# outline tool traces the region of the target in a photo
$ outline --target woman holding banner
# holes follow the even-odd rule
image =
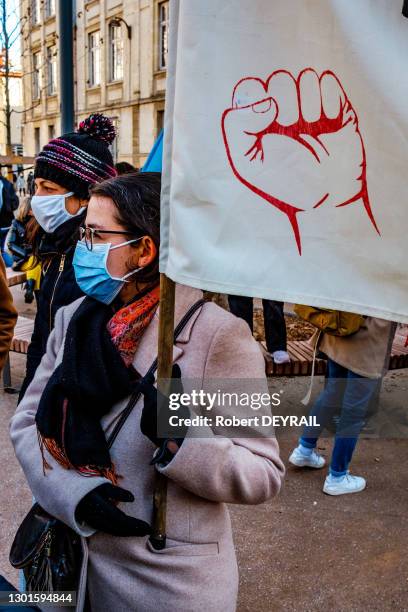
[[[43,508],[82,535],[85,551],[76,609],[83,610],[86,591],[92,612],[108,610],[149,612],[172,609],[181,612],[204,609],[214,612],[235,610],[238,584],[237,568],[227,503],[258,504],[278,494],[284,474],[276,440],[247,429],[243,434],[228,428],[216,431],[209,424],[197,434],[193,426],[181,428],[172,440],[159,434],[156,406],[158,399],[151,367],[157,352],[159,289],[158,255],[160,240],[160,174],[148,173],[119,176],[92,188],[82,240],[77,245],[73,264],[77,280],[86,297],[59,311],[47,351],[31,385],[11,422],[11,434],[15,449],[33,493]],[[235,381],[246,378],[257,381],[263,392],[268,393],[263,357],[246,324],[214,304],[200,302],[201,291],[181,286],[176,288],[175,323],[186,322],[173,347],[173,389],[183,390],[182,381],[223,379]],[[152,497],[157,471],[167,477],[167,546],[159,551],[149,539],[152,521]],[[106,443],[133,392],[142,392],[111,447]],[[169,416],[169,403],[159,394],[164,412]],[[223,413],[223,406],[214,405],[211,416]],[[259,409],[257,415],[270,414],[270,406]]]

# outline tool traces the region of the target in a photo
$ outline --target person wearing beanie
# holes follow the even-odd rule
[[[116,135],[115,129],[110,119],[102,114],[93,114],[79,124],[77,131],[63,135],[48,142],[37,157],[34,170],[35,192],[31,202],[34,217],[28,228],[27,234],[32,247],[34,257],[42,266],[42,275],[41,288],[33,333],[27,356],[26,374],[20,394],[20,402],[24,395],[46,350],[47,340],[54,326],[55,314],[59,308],[70,304],[83,294],[76,282],[72,262],[76,244],[80,237],[80,228],[84,221],[89,197],[89,189],[94,185],[117,175],[109,147]]]

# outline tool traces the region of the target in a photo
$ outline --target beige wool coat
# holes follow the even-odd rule
[[[324,333],[319,347],[328,357],[340,365],[363,377],[374,379],[383,377],[387,373],[392,345],[397,325],[392,322],[368,316],[359,331],[351,336],[338,337]]]
[[[154,551],[146,537],[114,537],[77,523],[74,513],[79,502],[90,490],[108,481],[99,477],[89,478],[61,467],[46,453],[46,459],[53,467],[44,474],[35,423],[35,415],[41,394],[51,374],[62,358],[65,333],[70,319],[79,304],[80,300],[58,311],[54,330],[49,339],[47,351],[30,385],[11,422],[11,436],[15,450],[34,496],[46,510],[81,534],[85,553],[76,610],[83,610],[85,588],[89,592],[92,612],[156,612],[174,610],[181,612],[233,612],[236,607],[238,572],[227,503],[259,504],[275,496],[279,491],[284,474],[284,467],[279,457],[278,444],[274,438],[234,438],[233,430],[218,436],[210,427],[205,437],[193,438],[190,431],[178,452],[166,467],[149,466],[155,449],[152,442],[140,433],[141,399],[136,406],[114,444],[110,453],[118,471],[123,477],[119,484],[134,493],[135,503],[120,504],[120,508],[132,516],[151,522],[155,468],[168,477],[167,546],[163,551]],[[246,324],[212,303],[206,303],[192,318],[174,346],[173,358],[180,366],[183,378],[202,380],[216,378],[230,379],[251,378],[259,380],[264,392],[268,392],[263,357]],[[141,340],[134,361],[135,368],[143,375],[157,354],[158,318],[157,313]],[[200,291],[178,285],[176,293],[176,323],[201,295]],[[114,406],[101,422],[107,434],[126,401]],[[212,414],[222,414],[222,408],[215,406]],[[270,414],[270,409],[262,408],[257,414]]]

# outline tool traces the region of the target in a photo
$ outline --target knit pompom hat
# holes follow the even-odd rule
[[[41,178],[50,180],[72,192],[81,198],[87,199],[89,195],[89,188],[96,183],[117,175],[109,146],[116,137],[116,130],[110,119],[102,114],[93,114],[80,123],[76,132],[69,133],[52,140],[45,146],[36,159],[35,166],[35,178]]]

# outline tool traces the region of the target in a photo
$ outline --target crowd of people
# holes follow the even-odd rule
[[[139,172],[134,167],[115,167],[109,147],[116,133],[108,117],[92,115],[73,132],[49,141],[37,157],[33,177],[35,194],[20,175],[17,179],[20,204],[12,184],[1,178],[0,226],[7,228],[1,253],[7,245],[13,269],[27,271],[25,301],[36,299],[37,311],[27,358],[26,373],[10,432],[15,451],[34,497],[41,507],[81,536],[86,552],[82,559],[78,590],[79,610],[155,610],[159,599],[170,609],[235,610],[238,576],[227,503],[258,504],[278,495],[285,472],[275,437],[237,436],[224,428],[221,435],[209,427],[206,436],[196,437],[188,428],[175,438],[159,437],[156,405],[161,397],[155,386],[154,367],[158,333],[161,174]],[[365,478],[350,474],[349,466],[372,398],[378,393],[385,372],[395,325],[367,316],[358,331],[349,337],[322,335],[318,347],[328,358],[326,385],[310,412],[320,426],[306,427],[288,461],[298,468],[323,468],[326,460],[316,452],[317,440],[331,419],[337,415],[337,429],[329,471],[322,490],[331,496],[363,491]],[[247,297],[229,296],[230,312],[203,300],[199,290],[176,286],[175,323],[189,317],[173,349],[173,378],[177,380],[214,378],[259,380],[263,391],[268,392],[263,356],[252,336],[253,300]],[[276,364],[289,361],[283,303],[263,300],[266,345]],[[152,545],[153,495],[158,473],[168,477],[167,547],[159,551]],[[6,283],[4,262],[0,256],[0,369],[4,364],[17,315]],[[112,446],[107,440],[131,398],[136,402]]]

